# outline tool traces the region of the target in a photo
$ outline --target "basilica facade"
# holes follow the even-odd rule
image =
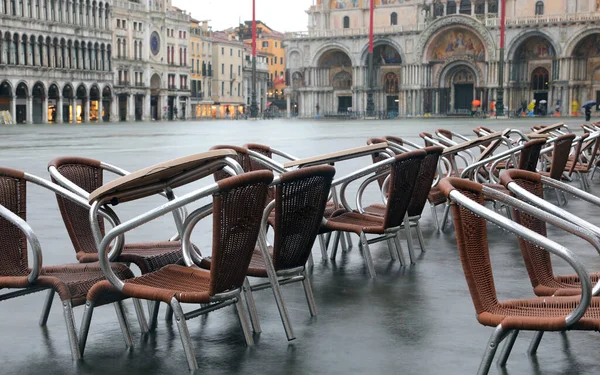
[[[499,69],[504,69],[505,106],[512,111],[536,98],[536,109],[568,115],[577,107],[573,105],[600,98],[600,0],[506,0],[506,43],[504,68],[499,65],[501,5],[499,0],[375,0],[374,25],[374,73],[372,86],[368,80],[369,0],[318,0],[309,10],[309,26],[307,32],[290,33],[286,35],[286,56],[291,93],[297,100],[300,117],[366,111],[367,94],[372,87],[376,111],[406,116],[462,114],[470,111],[472,100],[479,99],[486,110],[497,97]]]

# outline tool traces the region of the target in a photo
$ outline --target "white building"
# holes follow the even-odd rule
[[[114,29],[113,46],[115,91],[118,98],[118,118],[122,121],[183,118],[190,118],[190,73],[188,48],[190,29],[190,16],[172,5],[170,0],[150,0],[142,2],[131,0],[115,0],[113,6],[113,15],[112,24]]]
[[[111,1],[67,0],[0,0],[0,111],[10,111],[14,122],[21,123],[73,122],[84,121],[111,121],[115,119],[116,103],[113,87],[112,58]]]
[[[256,80],[256,99],[258,111],[259,114],[263,112],[267,107],[268,100],[267,97],[270,78],[268,60],[266,56],[257,55],[256,62],[257,79]],[[246,105],[247,111],[249,113],[252,102],[252,64],[251,43],[246,45],[244,54],[243,81],[244,101]]]

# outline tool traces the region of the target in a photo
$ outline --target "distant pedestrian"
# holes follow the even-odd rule
[[[175,119],[178,119],[178,110],[176,105],[173,109],[173,114]]]

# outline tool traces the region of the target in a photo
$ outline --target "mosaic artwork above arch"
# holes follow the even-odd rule
[[[519,48],[516,53],[515,58],[521,60],[532,60],[550,58],[556,56],[554,48],[550,42],[546,39],[540,36],[535,36],[530,38],[523,42]]]
[[[485,48],[480,38],[471,30],[464,28],[452,28],[439,34],[429,47],[428,58],[429,61],[444,61],[452,58],[463,57],[483,61],[485,58]]]
[[[325,53],[320,57],[318,62],[318,66],[323,68],[340,67],[351,67],[352,63],[350,57],[345,53],[339,50],[333,50]]]
[[[342,9],[355,8],[362,7],[362,0],[331,0],[331,1],[330,5],[331,9]]]
[[[575,50],[574,55],[576,57],[583,57],[587,58],[596,57],[600,57],[600,34],[594,34],[586,37],[579,43]]]
[[[389,65],[400,64],[402,63],[402,59],[398,51],[392,46],[388,44],[384,45],[375,46],[373,54],[374,60],[375,65]]]

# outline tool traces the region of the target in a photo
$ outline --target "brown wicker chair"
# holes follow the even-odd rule
[[[431,187],[434,181],[438,168],[439,160],[443,151],[442,147],[433,146],[424,148],[426,155],[422,162],[417,179],[412,198],[407,210],[407,214],[408,220],[405,219],[403,226],[405,231],[412,263],[414,261],[414,257],[412,239],[410,228],[416,228],[419,244],[422,251],[425,251],[425,245],[423,236],[419,222],[424,208],[430,193]],[[385,214],[386,206],[381,204],[375,204],[364,208],[364,212],[368,214],[383,217]],[[373,156],[373,162],[380,161]],[[383,188],[383,181],[379,186]]]
[[[9,299],[45,290],[49,290],[44,309],[40,322],[41,327],[47,324],[49,309],[53,298],[56,292],[61,300],[73,359],[77,360],[81,357],[73,314],[73,307],[84,305],[89,289],[97,282],[105,278],[99,263],[70,264],[42,267],[42,250],[36,235],[27,222],[27,182],[37,184],[55,191],[62,191],[59,187],[47,181],[16,170],[0,168],[0,238],[2,245],[0,268],[0,289],[15,289],[17,290],[0,295],[0,301]],[[123,305],[117,302],[115,306],[123,331],[127,345],[131,345],[131,338],[124,315]],[[112,267],[113,272],[123,279],[133,278],[132,272],[125,265],[115,264]],[[118,301],[108,294],[97,305],[106,304]],[[29,269],[28,243],[33,253],[33,267]]]
[[[260,326],[251,292],[271,287],[275,298],[288,340],[295,338],[279,285],[302,281],[311,316],[316,316],[317,312],[310,282],[305,267],[323,220],[323,214],[336,168],[329,166],[315,166],[284,173],[275,182],[275,200],[268,205],[263,216],[263,224],[267,219],[274,232],[274,246],[258,246],[255,250],[248,271],[248,277],[269,278],[268,282],[251,285],[247,282],[245,289],[250,309],[254,332],[260,332]],[[212,258],[203,258],[201,266],[210,270]]]
[[[566,134],[558,137],[557,138],[554,143],[554,147],[552,153],[552,158],[548,167],[548,170],[538,172],[543,175],[559,181],[561,180],[570,154],[572,145],[576,136],[573,134]],[[560,193],[555,189],[558,204],[561,204]]]
[[[243,303],[242,289],[259,234],[264,206],[256,203],[265,201],[269,184],[273,181],[273,174],[268,171],[256,171],[220,180],[216,184],[195,193],[197,200],[212,193],[213,204],[190,213],[185,221],[182,237],[184,244],[184,257],[187,265],[192,265],[190,236],[196,224],[212,212],[213,225],[212,260],[210,272],[194,266],[169,265],[144,275],[121,281],[113,275],[107,274],[108,281],[101,282],[94,285],[87,296],[88,300],[81,329],[82,353],[85,346],[88,331],[96,301],[101,300],[106,294],[120,291],[122,298],[136,298],[169,304],[173,310],[181,337],[189,368],[194,371],[198,368],[190,335],[187,326],[187,320],[220,308],[235,304],[247,345],[253,345],[253,340]],[[182,311],[181,303],[203,305],[200,309],[186,313]],[[106,247],[111,239],[104,238],[100,250],[103,265],[107,260]],[[144,215],[146,221],[161,216],[155,212],[151,211]],[[185,204],[185,200],[176,199],[170,209]],[[113,231],[127,232],[127,227],[117,226]],[[103,200],[106,196],[97,195],[94,205]]]
[[[335,213],[327,221],[326,228],[331,231],[355,233],[360,236],[360,244],[370,277],[375,277],[376,275],[368,244],[387,240],[391,255],[394,260],[394,252],[400,256],[397,235],[404,221],[408,207],[410,203],[422,161],[427,155],[425,151],[419,150],[395,156],[390,166],[390,178],[385,216],[381,217],[355,212],[342,211]],[[339,233],[336,233],[333,246],[332,259],[335,258]],[[367,241],[367,234],[374,234],[380,236]]]
[[[587,133],[582,136],[581,141],[578,145],[574,154],[574,158],[569,160],[566,165],[566,171],[568,172],[568,176],[571,177],[573,173],[576,173],[579,179],[582,189],[586,191],[590,190],[588,175],[593,172],[598,159],[598,152],[600,148],[600,136],[597,135],[591,136]]]
[[[459,254],[479,323],[495,329],[491,336],[477,374],[483,375],[488,373],[497,349],[503,340],[509,338],[500,355],[499,364],[504,367],[520,330],[541,331],[600,330],[600,299],[591,299],[592,291],[590,279],[582,263],[573,257],[567,249],[483,207],[484,199],[481,185],[464,179],[448,178],[441,181],[440,188],[452,203],[453,217]],[[546,297],[514,300],[501,302],[497,298],[489,255],[486,219],[508,231],[526,239],[564,259],[575,269],[582,282],[581,287],[582,295],[574,297]]]
[[[84,263],[95,262],[99,259],[95,240],[89,222],[89,210],[57,194],[56,197],[63,220],[79,261]],[[180,241],[157,241],[159,242],[136,243],[125,244],[120,256],[115,261],[135,264],[143,274],[157,270],[166,265],[177,263],[182,257]],[[89,194],[104,184],[103,175],[106,170],[102,162],[91,159],[75,157],[62,157],[51,160],[48,167],[53,168],[65,178]],[[104,221],[99,219],[102,231],[104,234]],[[62,182],[56,180],[53,176],[53,182]]]

